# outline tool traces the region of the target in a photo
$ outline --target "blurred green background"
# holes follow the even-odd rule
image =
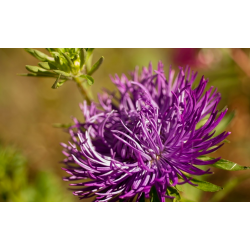
[[[60,142],[67,142],[70,136],[61,129],[52,127],[52,123],[71,123],[71,117],[82,118],[78,104],[83,100],[74,82],[67,81],[61,88],[55,90],[51,88],[55,79],[47,78],[38,78],[18,76],[17,73],[26,73],[25,65],[37,65],[38,61],[22,49],[0,49],[0,188],[0,201],[79,201],[68,189],[68,183],[61,180],[66,173],[60,168],[64,166],[59,163],[63,158]],[[229,142],[213,154],[245,166],[250,166],[250,49],[94,49],[93,63],[104,55],[104,62],[98,71],[93,76],[96,83],[91,87],[96,101],[97,93],[102,91],[103,87],[115,90],[114,86],[110,80],[109,75],[127,73],[137,66],[147,66],[151,60],[155,70],[160,59],[165,65],[165,71],[168,75],[168,69],[171,64],[177,71],[179,65],[184,67],[187,63],[194,69],[199,71],[197,82],[203,74],[209,79],[209,86],[213,85],[218,88],[222,95],[222,100],[219,107],[229,106],[229,112],[236,111],[236,116],[227,129],[233,133],[228,138]],[[250,201],[250,172],[245,171],[229,172],[218,169],[213,169],[215,174],[206,178],[209,181],[224,187],[224,190],[215,194],[206,192],[184,185],[184,199],[194,201]],[[45,49],[39,49],[46,53]]]

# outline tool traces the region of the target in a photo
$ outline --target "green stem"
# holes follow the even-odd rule
[[[82,79],[78,77],[74,77],[73,79],[77,84],[77,86],[84,99],[86,100],[89,105],[93,99],[92,93],[90,87],[91,86],[87,86],[87,81],[84,79]]]

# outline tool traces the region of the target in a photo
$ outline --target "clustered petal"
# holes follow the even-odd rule
[[[66,158],[63,163],[67,166],[63,169],[71,175],[63,179],[67,181],[81,180],[81,182],[69,184],[77,187],[73,193],[81,198],[95,197],[95,201],[115,201],[121,199],[126,201],[139,200],[143,193],[149,198],[151,188],[154,186],[161,201],[172,197],[165,194],[168,187],[188,183],[192,185],[190,174],[196,176],[211,173],[209,169],[205,171],[195,165],[206,165],[216,163],[220,158],[209,161],[202,161],[199,157],[213,152],[222,146],[221,142],[228,136],[230,132],[226,132],[214,137],[214,130],[224,116],[227,110],[220,112],[216,109],[221,97],[216,88],[212,87],[204,93],[208,80],[202,77],[197,87],[194,89],[194,82],[197,76],[188,66],[184,69],[180,68],[179,72],[175,78],[175,71],[170,67],[168,78],[164,75],[163,64],[159,62],[157,70],[153,71],[151,62],[148,68],[144,67],[140,75],[137,68],[131,74],[131,81],[123,74],[120,78],[116,75],[110,78],[118,89],[118,93],[105,90],[104,94],[98,96],[99,104],[92,102],[89,107],[85,101],[80,106],[85,119],[85,123],[80,123],[77,119],[73,119],[75,124],[68,130],[73,140],[67,145],[62,143]]]

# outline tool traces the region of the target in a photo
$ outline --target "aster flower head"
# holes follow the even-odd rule
[[[226,132],[214,137],[216,127],[224,116],[227,110],[220,112],[216,109],[221,97],[216,88],[212,87],[204,93],[208,80],[202,77],[197,87],[193,86],[197,75],[188,66],[184,69],[180,68],[179,73],[175,76],[174,70],[170,67],[168,76],[164,74],[163,64],[159,61],[157,70],[153,70],[151,62],[148,68],[144,67],[140,75],[137,68],[131,74],[131,81],[124,75],[111,77],[112,82],[117,86],[119,96],[106,90],[99,98],[99,104],[92,103],[89,107],[85,101],[80,106],[85,119],[84,124],[74,119],[75,124],[68,130],[73,140],[68,145],[62,144],[66,158],[63,163],[67,166],[63,169],[72,176],[63,179],[67,181],[80,180],[80,182],[69,184],[76,187],[73,193],[81,198],[95,197],[95,201],[115,201],[121,199],[127,201],[138,200],[143,196],[150,198],[150,191],[153,187],[160,201],[165,201],[165,197],[174,198],[168,191],[178,185],[186,183],[193,185],[192,176],[199,176],[211,173],[210,170],[202,170],[196,165],[207,165],[216,163],[220,158],[205,161],[200,157],[213,152],[222,146],[221,142],[228,136],[230,132]]]

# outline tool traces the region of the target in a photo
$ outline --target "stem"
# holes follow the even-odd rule
[[[89,105],[93,99],[92,93],[90,87],[91,86],[87,86],[87,81],[84,79],[82,79],[78,77],[74,77],[73,79],[77,84],[77,86],[84,99],[86,100]]]

